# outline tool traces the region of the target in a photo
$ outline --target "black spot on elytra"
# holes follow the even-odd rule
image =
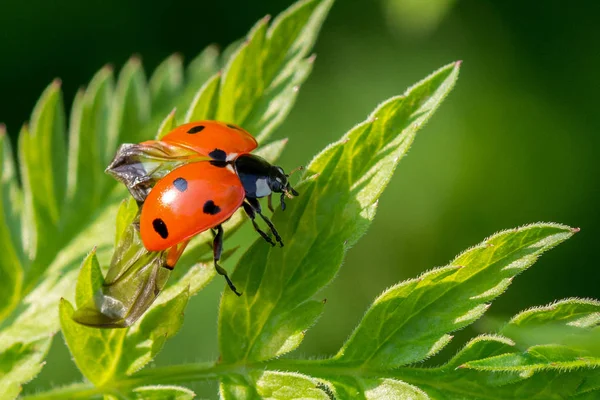
[[[187,132],[189,134],[195,134],[202,131],[205,127],[206,126],[200,125],[190,128]]]
[[[214,150],[209,153],[209,156],[215,160],[220,161],[226,161],[227,155],[223,150],[216,148]]]
[[[187,190],[188,184],[187,180],[181,177],[179,177],[175,179],[173,183],[175,187],[178,191],[183,192]]]
[[[206,214],[214,215],[220,212],[221,211],[220,207],[215,204],[213,200],[209,200],[207,201],[206,201],[203,207],[203,212]]]
[[[157,218],[153,220],[152,224],[155,231],[165,240],[168,236],[168,231],[167,227],[165,223],[162,219],[158,218]]]
[[[238,130],[242,130],[237,126],[232,124],[227,124],[226,123],[227,127]]]

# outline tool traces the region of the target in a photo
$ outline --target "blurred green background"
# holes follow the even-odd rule
[[[581,227],[581,233],[545,256],[492,305],[489,314],[502,319],[525,308],[572,296],[600,298],[597,246],[600,235],[598,166],[599,130],[600,3],[592,0],[573,3],[555,0],[542,2],[454,0],[338,0],[331,11],[315,50],[318,55],[313,74],[301,90],[297,105],[275,136],[292,138],[280,164],[287,169],[307,163],[316,152],[365,118],[377,104],[451,61],[465,60],[456,89],[421,133],[380,201],[378,214],[368,234],[349,253],[338,277],[320,296],[328,300],[325,313],[295,354],[299,356],[332,355],[349,334],[375,296],[389,285],[450,261],[456,254],[498,230],[538,221],[553,221]],[[169,54],[179,51],[188,61],[211,42],[223,47],[243,35],[264,14],[275,15],[293,3],[289,0],[251,2],[239,0],[203,1],[30,0],[4,0],[0,2],[0,121],[5,122],[13,139],[46,85],[55,77],[62,77],[67,108],[77,88],[87,83],[95,71],[108,62],[119,68],[133,52],[142,56],[147,73]],[[154,363],[158,365],[216,359],[216,323],[219,294],[225,285],[219,278],[191,301],[183,330],[165,348]],[[59,335],[41,375],[25,389],[29,392],[81,379]],[[440,360],[475,333],[481,324],[458,333],[453,346],[433,361]],[[193,384],[200,398],[216,398],[216,383]]]

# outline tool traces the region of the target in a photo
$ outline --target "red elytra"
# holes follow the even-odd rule
[[[257,147],[257,142],[253,136],[243,129],[235,125],[216,121],[198,121],[177,126],[160,140],[191,149],[202,155],[211,156],[216,159],[219,159],[219,150],[224,153],[229,161],[241,154],[249,153]]]
[[[237,175],[230,169],[212,165],[210,162],[196,162],[181,166],[168,174],[157,183],[151,191],[143,206],[140,221],[140,232],[143,243],[147,250],[154,251],[165,250],[208,229],[215,227],[230,218],[233,213],[240,207],[245,197],[245,191]]]

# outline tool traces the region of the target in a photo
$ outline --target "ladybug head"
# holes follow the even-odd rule
[[[282,210],[284,210],[286,206],[284,201],[285,197],[292,198],[299,195],[299,193],[295,189],[291,187],[288,179],[291,174],[301,168],[294,169],[290,174],[285,174],[284,170],[278,166],[272,166],[269,171],[268,180],[268,184],[272,192],[278,193],[282,193],[280,202]]]

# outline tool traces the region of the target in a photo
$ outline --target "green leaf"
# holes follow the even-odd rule
[[[1,168],[0,179],[2,191],[0,195],[0,280],[3,284],[3,288],[0,292],[0,322],[19,301],[23,277],[23,270],[24,258],[21,237],[22,194],[17,184],[15,167],[9,138],[6,134],[4,126],[0,124],[0,164]]]
[[[130,375],[142,368],[155,357],[162,348],[167,339],[175,335],[183,325],[183,313],[190,297],[198,292],[213,278],[216,273],[212,265],[198,265],[193,267],[176,283],[163,292],[157,300],[141,318],[138,322],[128,329],[124,341],[124,348],[119,367],[119,375]]]
[[[9,399],[17,397],[22,389],[22,385],[30,380],[38,374],[44,364],[43,359],[49,348],[51,342],[51,338],[46,338],[25,344],[21,343],[15,343],[10,347],[6,348],[0,345],[0,398],[5,399]]]
[[[215,119],[215,115],[218,104],[218,90],[221,79],[221,74],[215,74],[215,75],[205,82],[205,83],[199,90],[189,107],[184,119],[184,122],[189,122],[201,120],[208,120]]]
[[[142,368],[154,358],[162,348],[166,340],[175,335],[179,330],[183,323],[183,313],[189,299],[190,294],[187,288],[186,288],[173,297],[160,303],[155,303],[144,315],[140,320],[140,324],[135,324],[128,330],[124,342],[124,346],[125,350],[120,360],[119,375],[121,376],[130,375]]]
[[[501,333],[509,337],[525,350],[522,354],[515,351],[490,357],[476,359],[462,364],[461,367],[487,371],[526,371],[531,373],[542,370],[554,370],[567,371],[573,369],[593,368],[600,363],[600,355],[598,351],[600,318],[600,302],[592,300],[572,299],[566,299],[544,307],[533,308],[517,315],[502,329]]]
[[[315,42],[321,27],[334,1],[324,1],[304,0],[296,3],[276,17],[267,33],[267,40],[268,49],[265,53],[264,71],[263,75],[266,82],[281,81],[293,73],[294,66],[309,54]],[[276,67],[283,64],[283,68]]]
[[[486,371],[536,371],[548,369],[556,369],[564,371],[576,368],[592,368],[600,366],[600,358],[588,356],[580,351],[565,346],[557,345],[541,345],[530,347],[525,354],[506,354],[466,363],[464,367]]]
[[[490,393],[489,399],[525,398],[530,399],[557,399],[572,398],[579,393],[590,393],[600,389],[600,376],[594,362],[584,363],[574,370],[569,363],[569,356],[582,351],[576,348],[569,348],[563,344],[552,344],[532,345],[523,353],[518,349],[523,347],[523,343],[516,342],[504,336],[482,335],[472,340],[449,362],[438,368],[406,368],[399,373],[407,380],[415,380],[433,399],[460,398],[478,399],[480,393]],[[586,335],[595,335],[595,343],[600,340],[599,334],[593,321],[598,319],[597,310],[598,302],[578,299],[568,299],[543,307],[533,308],[517,315],[501,332],[507,333],[509,326],[514,334],[517,324],[520,332],[532,333],[528,330],[533,324],[540,332],[556,331],[562,328],[573,329],[570,334],[555,337],[563,341]],[[542,342],[549,340],[548,336],[541,336],[526,335],[526,343],[538,338]]]
[[[104,330],[86,327],[73,321],[74,308],[68,300],[61,299],[59,310],[62,334],[79,369],[86,378],[97,385],[101,385],[113,377],[123,347],[122,344],[125,331],[121,330]],[[102,273],[94,250],[86,258],[82,265],[76,287],[75,299],[78,307],[83,306],[89,298],[93,298],[104,282]]]
[[[224,379],[221,388],[221,397],[226,400],[233,399],[243,399],[247,400],[254,399],[288,400],[297,399],[309,399],[330,400],[330,398],[325,390],[321,388],[320,382],[311,377],[296,373],[273,372],[269,371],[261,372],[257,371],[251,374],[249,382],[238,376],[231,376]]]
[[[178,54],[174,54],[166,59],[157,67],[149,81],[149,87],[151,98],[151,106],[153,111],[167,109],[172,106],[172,101],[177,98],[183,88],[184,80],[184,75],[183,60]]]
[[[196,82],[205,82],[219,69],[219,56],[220,56],[218,48],[214,45],[208,46],[190,62],[187,69],[187,73],[191,81]],[[185,104],[189,104],[191,99],[186,99]]]
[[[87,327],[73,321],[74,309],[68,301],[62,299],[60,307],[61,326],[64,337],[79,369],[93,383],[100,386],[111,380],[132,374],[151,361],[162,348],[166,340],[176,334],[183,322],[183,312],[191,294],[195,294],[208,283],[215,273],[212,267],[204,265],[191,268],[185,276],[165,291],[146,313],[133,325],[127,329],[100,329]],[[101,294],[100,290],[104,282],[97,259],[93,251],[83,263],[79,276],[75,295],[80,312],[93,313],[86,306],[90,298],[97,300]],[[80,315],[80,318],[93,318],[94,316]],[[127,205],[123,203],[122,210],[126,210]]]
[[[116,222],[115,241],[115,248],[117,247],[123,236],[126,233],[129,226],[133,221],[137,214],[139,209],[138,206],[133,198],[129,198],[122,201],[120,205],[118,210]]]
[[[217,119],[235,123],[254,133],[260,142],[264,141],[283,120],[290,110],[296,98],[299,86],[305,81],[311,71],[314,58],[307,58],[322,24],[333,2],[332,0],[305,0],[297,3],[275,19],[270,28],[267,27],[268,17],[258,22],[248,35],[244,42],[235,47],[224,70],[221,82]]]
[[[311,72],[314,60],[314,56],[308,57],[317,37],[324,20],[333,4],[333,0],[306,0],[298,2],[282,13],[274,21],[266,35],[266,45],[268,49],[264,54],[263,69],[263,79],[265,83],[265,95],[249,118],[245,126],[253,132],[257,132],[259,141],[267,137],[285,117],[291,108],[297,95],[299,87]]]
[[[224,362],[237,362],[245,360],[266,360],[292,350],[300,343],[303,332],[314,323],[317,313],[306,319],[305,302],[334,277],[343,259],[344,253],[366,230],[374,216],[378,197],[386,186],[397,163],[406,152],[418,129],[426,121],[453,86],[458,74],[458,64],[452,64],[439,70],[412,88],[404,95],[385,102],[368,119],[328,147],[309,164],[305,177],[319,175],[298,188],[302,195],[290,203],[285,216],[277,212],[273,219],[286,243],[285,252],[278,248],[271,249],[261,241],[257,241],[241,259],[232,277],[234,283],[244,294],[240,300],[226,292],[222,299],[219,323],[220,354]],[[292,333],[285,327],[294,327]]]
[[[27,232],[24,245],[27,256],[35,261],[29,267],[30,271],[27,280],[26,287],[41,274],[52,256],[51,248],[56,245],[59,240],[56,234],[61,216],[61,211],[66,189],[66,175],[65,128],[64,113],[59,81],[54,81],[45,91],[33,110],[30,127],[24,127],[21,133],[19,142],[21,175],[23,183],[24,207],[26,226]],[[38,232],[46,233],[43,238]]]
[[[133,399],[146,400],[190,400],[195,397],[195,393],[187,388],[175,386],[153,385],[155,386],[143,386],[132,391]]]
[[[264,46],[264,40],[267,28],[268,18],[264,18],[251,29],[246,41],[232,56],[223,73],[223,82],[220,89],[219,98],[219,106],[216,119],[228,122],[244,121],[257,100],[261,95],[264,89],[264,83],[262,79],[262,64],[261,56]],[[239,84],[244,81],[244,85]]]
[[[99,291],[104,283],[104,278],[94,249],[86,258],[83,263],[79,272],[79,276],[77,281],[75,293],[75,301],[77,306],[80,307],[89,299],[95,296],[95,292]]]
[[[161,123],[158,129],[158,131],[155,138],[156,140],[160,140],[167,134],[177,126],[175,119],[176,109],[173,109]]]
[[[489,306],[489,302],[506,290],[513,277],[533,264],[539,255],[572,236],[573,232],[569,227],[551,224],[536,224],[513,230],[502,232],[493,236],[459,256],[448,266],[425,273],[417,279],[406,281],[387,290],[377,299],[353,334],[335,358],[337,363],[352,363],[366,366],[394,368],[426,359],[441,350],[451,339],[450,333],[470,324],[484,313]],[[422,321],[431,321],[427,325]]]
[[[70,350],[79,369],[85,377],[95,384],[99,386],[109,381],[114,375],[122,349],[123,336],[127,332],[117,329],[107,330],[87,327],[73,321],[72,317],[74,312],[74,308],[68,301],[63,299],[60,304],[60,317],[62,332],[66,342]]]
[[[88,88],[84,91],[79,91],[74,101],[70,117],[69,136],[69,154],[67,178],[67,210],[78,211],[66,213],[69,218],[65,220],[63,227],[65,233],[72,234],[77,228],[80,223],[80,214],[93,214],[103,202],[105,193],[106,178],[103,172],[105,167],[104,146],[109,127],[108,123],[114,91],[114,81],[112,69],[104,66],[93,78]]]
[[[123,68],[118,78],[111,116],[107,140],[108,144],[103,160],[106,166],[114,156],[114,151],[118,143],[136,143],[148,139],[148,137],[141,136],[144,132],[143,128],[145,123],[149,123],[151,106],[148,85],[139,59],[135,58],[131,58]]]
[[[530,346],[542,344],[562,344],[580,349],[600,357],[600,343],[594,337],[595,328],[600,324],[600,303],[595,300],[573,298],[559,301],[544,307],[532,308],[517,315],[502,329],[501,333],[519,343],[522,349]]]

